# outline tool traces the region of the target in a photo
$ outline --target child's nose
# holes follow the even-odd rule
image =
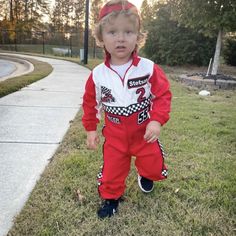
[[[118,41],[124,41],[125,36],[124,38],[124,32],[123,34],[122,32],[118,34]]]

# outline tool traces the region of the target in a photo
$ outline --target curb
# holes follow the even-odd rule
[[[10,78],[24,75],[29,73],[33,71],[34,69],[34,65],[25,59],[23,59],[13,56],[5,55],[0,53],[0,59],[2,59],[8,61],[13,62],[16,68],[12,73],[6,76],[1,77],[0,80],[1,81],[3,81]]]
[[[178,76],[176,80],[189,86],[192,86],[201,89],[219,89],[232,90],[236,89],[236,81],[230,80],[215,80],[217,81],[210,79],[203,79],[202,77],[198,76],[194,76],[188,77],[187,75],[183,75],[183,74],[179,76]]]

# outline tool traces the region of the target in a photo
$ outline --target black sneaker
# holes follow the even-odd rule
[[[113,216],[116,212],[117,214],[117,209],[119,204],[119,200],[110,199],[110,200],[107,199],[106,201],[105,199],[97,213],[99,218],[104,218]]]
[[[138,184],[141,190],[146,193],[150,193],[153,190],[154,186],[153,181],[139,175],[138,176]]]

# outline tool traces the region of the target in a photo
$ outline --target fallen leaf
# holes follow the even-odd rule
[[[79,189],[78,189],[76,193],[77,197],[77,200],[82,202],[84,199],[84,197],[81,193]]]
[[[175,191],[175,193],[178,193],[180,189],[181,188],[177,188]]]

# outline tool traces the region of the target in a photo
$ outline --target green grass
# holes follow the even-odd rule
[[[34,69],[32,72],[25,75],[19,76],[5,80],[0,82],[0,97],[2,97],[19,90],[20,89],[28,85],[41,79],[45,77],[52,72],[52,66],[47,63],[33,59],[26,58],[28,59],[26,60],[30,62],[34,65]]]
[[[122,236],[127,235],[173,235],[177,236],[194,235],[220,236],[224,235],[234,235],[236,230],[235,223],[236,207],[235,203],[236,189],[235,185],[236,177],[235,171],[236,167],[236,97],[234,91],[213,91],[210,97],[200,97],[196,90],[187,88],[171,79],[173,99],[171,118],[167,125],[163,127],[161,139],[168,154],[167,162],[169,169],[169,176],[167,180],[155,184],[155,190],[150,194],[143,194],[139,189],[134,165],[127,180],[127,188],[124,202],[120,205],[118,214],[111,219],[99,220],[95,214],[100,202],[97,193],[96,176],[102,163],[101,145],[98,151],[90,151],[86,149],[85,142],[86,136],[81,124],[81,111],[78,113],[59,148],[38,182],[22,212],[16,217],[14,225],[8,236],[43,236],[110,235]],[[78,188],[84,197],[84,201],[78,201],[76,194]]]

